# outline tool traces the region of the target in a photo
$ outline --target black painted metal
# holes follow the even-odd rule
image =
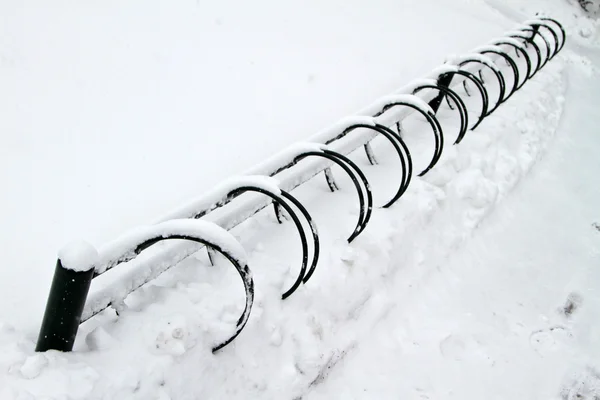
[[[364,145],[364,149],[368,160],[371,165],[376,165],[379,163],[378,162],[375,155],[373,150],[369,142]]]
[[[437,113],[442,103],[444,97],[445,97],[444,93],[440,93],[437,97],[430,101],[429,104],[432,109],[435,113]],[[449,88],[451,84],[453,77],[452,75],[445,75],[442,77],[438,77],[437,82],[440,87],[442,87]]]
[[[329,187],[331,192],[333,192],[339,190],[339,188],[332,173],[331,168],[328,167],[323,171],[326,179],[326,181]]]
[[[94,269],[91,265],[88,270],[80,271],[75,271],[64,267],[62,261],[58,259],[56,265],[55,271],[42,323],[37,342],[35,351],[40,352],[51,350],[67,352],[72,350],[89,290],[90,285],[93,278]]]

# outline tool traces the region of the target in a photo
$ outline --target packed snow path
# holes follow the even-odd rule
[[[375,329],[371,331],[331,369],[330,373],[314,384],[305,399],[357,398],[372,399],[597,399],[600,393],[600,187],[598,180],[600,157],[598,98],[600,80],[597,75],[590,77],[574,66],[569,76],[565,110],[555,142],[549,146],[544,157],[513,193],[499,205],[457,252],[447,259],[439,258],[439,254],[427,254],[422,266],[433,272],[417,281],[405,280],[388,293],[393,306]],[[600,66],[600,52],[591,55]]]

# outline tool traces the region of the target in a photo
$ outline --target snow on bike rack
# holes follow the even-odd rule
[[[250,315],[254,296],[253,280],[244,249],[228,231],[273,203],[278,222],[283,223],[282,208],[291,217],[298,231],[302,247],[301,268],[293,285],[282,294],[282,299],[289,297],[302,284],[307,282],[315,271],[318,263],[320,246],[317,228],[305,207],[289,192],[323,172],[331,191],[338,188],[329,168],[334,164],[340,166],[350,177],[358,193],[359,203],[358,223],[348,238],[349,243],[365,230],[373,210],[373,200],[369,182],[359,167],[346,156],[362,146],[371,164],[377,162],[369,141],[382,135],[394,148],[403,166],[398,191],[383,207],[389,207],[401,197],[409,186],[412,176],[411,154],[401,135],[401,122],[415,111],[425,117],[433,132],[435,149],[429,165],[418,175],[423,176],[433,169],[441,157],[444,146],[443,128],[436,116],[443,100],[452,101],[461,117],[460,132],[454,144],[459,144],[469,129],[467,107],[454,88],[462,83],[468,96],[467,81],[476,86],[482,100],[482,108],[478,120],[470,129],[474,129],[561,51],[565,44],[566,34],[560,23],[548,17],[537,17],[470,53],[452,57],[447,63],[435,69],[423,78],[412,81],[392,95],[382,97],[353,116],[345,118],[301,143],[289,147],[246,172],[243,176],[229,180],[198,199],[168,214],[152,225],[134,230],[101,248],[99,252],[87,243],[71,244],[60,251],[35,351],[58,350],[71,352],[80,324],[113,304],[119,304],[132,292],[204,247],[208,248],[211,261],[214,252],[221,253],[236,269],[243,281],[246,301],[233,333],[213,348],[214,353],[235,339],[243,329]],[[121,277],[119,281],[88,296],[89,289],[93,279],[116,267],[132,261],[142,252],[158,243],[181,238],[187,243],[168,244],[145,258],[140,269]],[[255,192],[264,196],[229,209],[211,222],[201,219],[246,192]],[[481,73],[482,67],[490,69],[496,77],[500,88],[498,98],[490,109],[488,89]],[[504,61],[513,74],[513,85],[507,94],[504,75],[497,61]],[[525,59],[526,71],[518,70],[517,57]],[[275,178],[281,171],[293,171],[281,179]],[[319,161],[308,163],[301,161],[311,156]],[[534,65],[530,56],[532,48],[537,59]],[[461,81],[452,83],[455,76],[462,77]]]

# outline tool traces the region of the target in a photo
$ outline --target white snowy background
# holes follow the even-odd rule
[[[600,149],[598,104],[600,53],[595,2],[586,14],[577,0],[408,0],[279,2],[274,0],[240,1],[54,1],[0,2],[0,245],[0,399],[298,399],[596,399],[600,397]],[[256,299],[248,325],[234,342],[215,355],[210,347],[227,335],[243,307],[243,293],[234,269],[225,262],[210,267],[205,252],[190,258],[128,297],[116,313],[110,309],[81,326],[74,353],[33,352],[58,251],[68,242],[82,238],[99,247],[135,227],[149,223],[286,147],[309,136],[431,71],[448,57],[486,43],[541,11],[564,23],[569,43],[560,54],[458,146],[451,146],[458,126],[456,116],[445,108],[440,115],[447,141],[441,161],[426,177],[414,179],[406,195],[390,209],[376,208],[366,231],[350,245],[345,241],[356,219],[356,200],[351,183],[336,173],[342,190],[331,194],[321,176],[293,191],[312,213],[322,238],[322,257],[313,278],[285,302],[279,297],[296,275],[301,255],[292,223],[278,224],[270,211],[262,212],[232,231],[246,250],[256,283]],[[396,188],[399,164],[384,142],[374,142],[380,165],[370,167],[360,151],[350,157],[366,170],[378,206]],[[426,165],[431,153],[431,132],[419,120],[407,124],[406,140],[417,166]],[[93,281],[91,296],[109,283]]]

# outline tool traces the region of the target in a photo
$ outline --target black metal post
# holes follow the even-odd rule
[[[439,92],[441,93],[435,98],[429,102],[430,107],[433,109],[434,113],[437,113],[442,103],[445,96],[443,92]],[[453,74],[445,74],[442,78],[438,79],[438,84],[439,86],[448,88],[450,85],[453,78]]]
[[[72,350],[94,271],[94,267],[90,265],[88,270],[80,271],[75,271],[64,267],[62,261],[58,259],[37,343],[35,351],[40,352],[51,350],[57,350],[67,352]]]

